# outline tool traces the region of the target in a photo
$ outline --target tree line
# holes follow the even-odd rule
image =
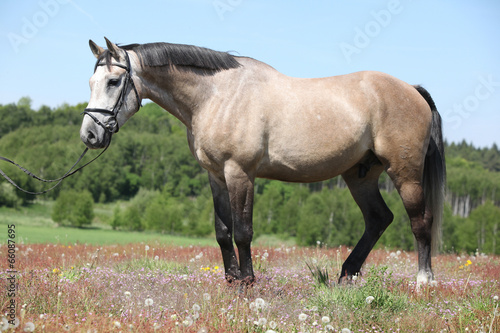
[[[114,213],[108,222],[114,229],[133,230],[150,230],[171,234],[203,236],[213,233],[213,206],[206,172],[198,165],[188,149],[185,129],[179,121],[153,103],[148,103],[136,114],[113,139],[110,149],[95,162],[73,176],[65,180],[62,185],[41,198],[55,201],[53,219],[59,223],[80,226],[90,223],[93,217],[92,206],[95,202],[116,202]],[[255,236],[272,233],[284,238],[294,237],[299,245],[314,245],[319,241],[329,246],[346,245],[353,246],[362,235],[364,228],[362,215],[341,178],[341,176],[324,182],[305,184],[294,184],[258,179],[255,185],[254,228]],[[465,142],[446,144],[448,177],[447,184],[447,199],[443,229],[443,247],[445,251],[500,253],[498,226],[500,219],[500,153],[496,144],[489,148],[477,148]],[[63,105],[54,109],[43,106],[38,110],[32,110],[30,98],[23,98],[16,104],[0,105],[0,155],[14,160],[41,177],[51,179],[61,176],[76,160],[85,147],[78,137],[82,119],[81,112],[86,105]],[[380,245],[408,250],[413,249],[414,243],[408,218],[400,199],[389,178],[384,173],[380,180],[382,194],[396,217],[381,239]],[[0,206],[16,207],[29,204],[35,198],[16,190],[2,179],[0,185]],[[32,191],[47,189],[47,184],[37,182],[6,163],[1,163],[0,168],[22,187]],[[84,163],[93,156],[86,156]]]

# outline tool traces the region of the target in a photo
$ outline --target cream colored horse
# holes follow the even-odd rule
[[[365,218],[365,233],[343,265],[340,280],[347,279],[359,272],[364,261],[383,232],[393,220],[393,215],[384,202],[378,187],[378,176],[385,170],[394,182],[409,216],[418,247],[418,283],[424,283],[433,279],[431,264],[431,240],[437,247],[441,222],[445,173],[444,156],[440,117],[428,92],[420,86],[412,86],[386,74],[368,71],[333,77],[308,79],[291,78],[256,60],[193,46],[163,43],[117,46],[106,39],[107,51],[90,40],[91,50],[98,59],[94,75],[90,78],[91,98],[80,131],[82,141],[90,148],[104,148],[109,144],[111,137],[139,108],[141,99],[149,98],[179,119],[186,126],[189,147],[200,165],[208,171],[214,201],[216,238],[221,248],[227,280],[254,281],[251,253],[254,179],[260,177],[290,182],[316,182],[342,175]],[[238,250],[238,259],[233,244],[233,238]]]

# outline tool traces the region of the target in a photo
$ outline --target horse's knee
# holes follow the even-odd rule
[[[220,225],[216,225],[216,239],[219,246],[224,248],[225,247],[232,246],[232,237],[231,233],[228,228],[224,224],[220,223]]]

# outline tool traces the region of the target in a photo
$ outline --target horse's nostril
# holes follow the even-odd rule
[[[87,140],[90,141],[95,140],[96,136],[95,135],[92,131],[89,131],[87,136]]]

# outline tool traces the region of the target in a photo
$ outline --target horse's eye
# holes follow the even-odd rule
[[[119,80],[117,79],[110,79],[108,82],[108,86],[117,86],[119,82]]]

